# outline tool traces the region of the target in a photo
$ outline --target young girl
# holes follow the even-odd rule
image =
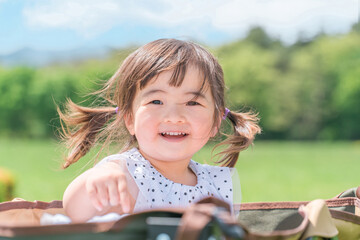
[[[93,168],[88,170],[75,179],[64,192],[63,203],[66,214],[75,222],[85,221],[95,216],[113,212],[120,214],[135,212],[151,208],[168,207],[183,207],[208,196],[213,196],[232,204],[233,194],[230,167],[234,167],[240,151],[246,149],[253,141],[255,134],[260,132],[256,116],[249,113],[238,113],[225,108],[223,71],[216,59],[206,50],[195,43],[172,39],[161,39],[149,43],[138,49],[127,57],[118,70],[99,93],[107,100],[108,107],[89,108],[78,106],[69,100],[65,114],[59,111],[60,117],[67,127],[63,126],[64,136],[70,148],[64,168],[75,162],[87,153],[94,144],[100,141],[106,144],[116,142],[122,149],[119,154],[112,155],[104,159]],[[227,139],[221,143],[229,146],[222,153],[222,167],[199,164],[191,159],[209,140],[217,134],[222,123],[226,119],[230,120],[234,131],[232,135],[226,135]]]

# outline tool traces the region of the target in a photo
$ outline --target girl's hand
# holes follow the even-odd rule
[[[127,187],[127,183],[126,176],[124,172],[119,165],[113,162],[107,162],[102,165],[92,169],[86,180],[85,185],[86,191],[93,205],[97,211],[102,212],[107,212],[111,207],[115,207],[120,210],[124,213],[129,213],[130,209],[130,194]]]

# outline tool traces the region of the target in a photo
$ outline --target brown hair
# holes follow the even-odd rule
[[[160,39],[149,43],[139,48],[127,57],[113,76],[108,80],[103,89],[97,92],[107,101],[108,105],[118,106],[117,115],[114,107],[96,107],[92,108],[79,106],[68,99],[64,113],[58,110],[62,123],[62,136],[70,150],[64,164],[64,168],[77,161],[83,156],[97,143],[104,140],[103,147],[113,141],[122,142],[122,150],[127,150],[136,144],[136,139],[128,133],[124,121],[124,116],[131,113],[133,101],[138,88],[142,89],[155,77],[164,71],[174,70],[168,85],[177,87],[182,84],[187,68],[192,65],[198,68],[203,75],[203,82],[201,91],[205,86],[209,86],[215,103],[214,126],[218,125],[218,120],[225,110],[224,95],[225,86],[222,68],[212,54],[199,45],[191,42],[173,39]],[[218,145],[230,144],[228,148],[221,152],[225,156],[219,161],[222,165],[234,167],[240,151],[248,147],[253,141],[255,134],[259,133],[260,129],[257,124],[258,118],[252,113],[238,113],[230,111],[227,116],[234,127],[234,135],[227,135],[227,139]]]

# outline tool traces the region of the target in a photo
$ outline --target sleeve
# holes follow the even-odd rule
[[[231,169],[227,167],[211,166],[207,165],[209,166],[206,166],[208,171],[209,182],[211,182],[214,184],[215,190],[218,194],[220,198],[221,199],[227,202],[231,205],[232,205],[233,197],[233,187],[231,175]]]
[[[231,168],[230,170],[232,182],[233,194],[233,214],[237,217],[240,212],[240,206],[242,198],[241,188],[239,176],[238,172],[236,168]]]
[[[120,164],[121,166],[123,162],[127,162],[126,161],[122,155],[120,154],[115,154],[113,155],[108,156],[104,158],[100,161],[101,162],[96,163],[94,167],[98,167],[108,162],[112,161]]]
[[[240,204],[242,199],[241,186],[238,172],[236,168],[231,168],[230,171],[232,180],[233,190],[233,204]]]
[[[239,204],[241,201],[241,190],[238,172],[237,172],[236,168],[220,167],[216,166],[212,166],[210,171],[212,180],[213,181],[217,191],[220,195],[222,199],[230,204],[231,208],[231,212],[236,215],[237,213],[234,208],[234,204],[240,205]]]

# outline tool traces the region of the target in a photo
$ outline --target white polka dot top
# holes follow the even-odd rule
[[[136,147],[123,153],[109,156],[102,160],[99,164],[109,161],[122,159],[126,161],[127,169],[137,185],[139,191],[134,210],[136,212],[152,208],[175,207],[185,207],[206,197],[213,196],[227,202],[232,206],[233,194],[233,188],[230,169],[226,167],[211,166],[204,164],[200,164],[192,160],[190,161],[189,166],[197,177],[197,184],[194,186],[185,185],[171,181],[158,172],[140,153]]]

